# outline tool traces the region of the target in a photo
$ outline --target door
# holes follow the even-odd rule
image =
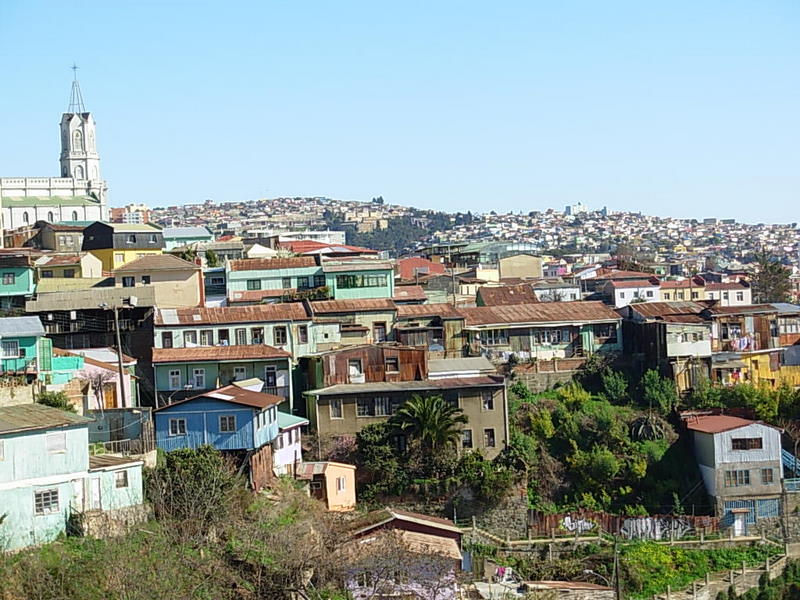
[[[745,519],[746,521],[746,513],[740,512],[735,512],[734,515],[734,522],[733,526],[734,530],[734,537],[744,536],[746,529]]]
[[[103,388],[104,408],[108,409],[112,409],[116,407],[116,383],[109,384],[105,384]]]
[[[93,477],[89,479],[90,485],[90,510],[99,510],[101,507],[101,496],[100,477]]]

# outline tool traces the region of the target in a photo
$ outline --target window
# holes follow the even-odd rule
[[[373,338],[375,343],[381,342],[385,342],[387,338],[386,329],[386,322],[377,322],[373,324]]]
[[[481,390],[482,410],[487,411],[494,411],[494,398],[492,390]]]
[[[115,253],[114,256],[114,260],[115,264],[120,264],[124,263],[124,253]]]
[[[749,485],[750,483],[750,475],[748,470],[733,470],[731,471],[725,471],[724,482],[725,487],[735,487]]]
[[[506,345],[508,342],[507,334],[506,330],[495,329],[493,330],[488,330],[481,332],[481,337],[486,345]]]
[[[242,366],[238,366],[233,368],[234,377],[234,381],[238,381],[246,379],[246,368]]]
[[[213,330],[200,330],[200,346],[208,346],[213,345]]]
[[[218,338],[218,345],[226,346],[229,345],[229,330],[225,329],[220,329],[217,334]]]
[[[24,212],[23,215],[23,223],[28,224],[29,224],[30,218],[27,212]]]
[[[343,418],[343,412],[342,399],[332,399],[330,402],[330,418],[335,419],[339,419]]]
[[[126,276],[122,278],[122,287],[134,287],[135,285],[135,277],[131,276]]]
[[[215,286],[225,285],[225,278],[221,277],[211,277],[210,280],[210,285]]]
[[[300,276],[302,277],[298,277],[297,282],[298,281],[297,285],[298,289],[308,289],[309,287],[309,277],[307,276]]]
[[[149,239],[149,243],[156,243],[158,242],[158,238],[157,234],[150,234]]]
[[[363,375],[362,364],[361,359],[348,359],[348,372],[351,377],[357,377]]]
[[[2,358],[20,358],[20,353],[19,342],[16,340],[2,340]]]
[[[391,412],[391,403],[389,397],[378,397],[374,399],[374,416],[390,416]]]
[[[194,368],[193,371],[193,387],[196,389],[201,390],[205,389],[205,368]]]
[[[743,302],[744,300],[744,292],[736,292],[736,300],[739,302]]]
[[[336,489],[337,493],[341,493],[345,491],[346,491],[346,478],[344,477],[337,477],[336,480]]]
[[[722,294],[722,298],[725,300],[729,300],[729,292],[723,292]]]
[[[762,438],[732,438],[732,450],[744,450],[763,449],[763,442]]]
[[[59,503],[58,488],[36,491],[34,495],[35,511],[35,515],[45,515],[57,513],[59,512]]]
[[[15,284],[15,280],[16,278],[14,273],[3,273],[3,285],[13,285]]]
[[[741,337],[742,333],[742,328],[741,323],[732,323],[721,323],[721,339],[727,340]]]
[[[299,343],[304,344],[308,343],[308,325],[298,325],[298,335]]]
[[[664,292],[663,294],[664,300],[669,301],[670,299],[670,293],[668,292]]]
[[[169,420],[169,436],[181,436],[186,435],[186,418],[173,418]]]
[[[619,295],[620,299],[624,299],[625,297],[625,292],[619,292]]]
[[[184,347],[190,347],[196,345],[197,341],[197,332],[193,331],[184,331],[183,335],[184,343]]]
[[[235,415],[221,415],[219,418],[219,431],[223,433],[230,433],[236,431],[236,419]]]
[[[115,488],[127,488],[129,484],[128,479],[128,470],[123,470],[115,473]]]
[[[173,334],[170,330],[166,332],[162,332],[162,348],[173,348]]]
[[[260,327],[256,328],[251,328],[251,343],[255,345],[262,344],[264,343],[264,332],[263,328]]]
[[[593,329],[595,338],[602,339],[609,343],[616,343],[617,339],[617,328],[615,323],[609,323],[605,324],[595,324]]]
[[[311,490],[321,490],[322,488],[322,482],[320,481],[311,481],[309,486]]]
[[[326,285],[325,276],[323,275],[314,275],[313,279],[314,285],[314,287],[323,287]]]
[[[473,433],[471,429],[463,429],[462,432],[462,448],[469,449],[473,448]]]
[[[275,387],[277,384],[277,371],[276,366],[272,365],[266,365],[264,371],[264,375],[265,385],[268,387]]]
[[[151,282],[151,276],[149,275],[142,275],[141,278],[141,283],[144,285],[149,285]]]
[[[373,403],[371,398],[357,398],[357,416],[360,417],[373,416]]]
[[[385,371],[387,372],[394,373],[399,372],[400,368],[399,367],[399,357],[395,356],[393,357],[385,357]]]
[[[53,271],[51,270],[43,270],[41,273],[41,277],[44,278],[52,278],[53,276]]]
[[[72,221],[78,221],[78,215],[77,211],[73,211],[72,214]]]
[[[246,289],[250,291],[261,290],[261,280],[257,279],[250,279],[252,280],[247,280],[246,285]]]
[[[54,221],[54,214],[52,211],[48,211],[47,216],[47,221],[51,223]]]
[[[63,277],[66,278],[74,278],[75,276],[75,270],[73,269],[65,269],[63,272]]]
[[[285,345],[287,342],[287,330],[286,326],[277,326],[273,328],[273,345],[278,346]]]
[[[66,432],[60,432],[47,433],[45,440],[46,449],[48,453],[60,453],[66,451]]]
[[[180,389],[181,385],[181,374],[179,370],[169,370],[169,389],[174,390]]]
[[[291,278],[289,277],[283,277],[282,280],[282,288],[285,289],[291,289],[292,285],[291,284]]]
[[[761,468],[761,484],[765,485],[774,483],[774,473],[772,468]]]
[[[649,290],[647,291],[646,292],[646,297],[652,298],[654,294],[653,291]]]
[[[239,328],[235,330],[236,342],[237,345],[247,345],[247,333],[245,328]]]
[[[492,428],[484,429],[484,446],[487,448],[494,448],[496,444],[495,434],[495,430]]]
[[[365,288],[374,287],[384,287],[388,284],[386,275],[372,275],[352,274],[336,275],[336,286],[341,289]]]

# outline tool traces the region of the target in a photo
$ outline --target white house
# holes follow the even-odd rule
[[[294,475],[296,465],[302,462],[301,428],[309,424],[309,420],[278,411],[278,422],[279,434],[273,442],[273,470],[276,476],[287,475]]]
[[[713,498],[717,514],[725,519],[722,523],[733,524],[735,512],[745,513],[747,524],[752,524],[761,519],[778,517],[781,513],[780,508],[782,465],[781,429],[761,422],[725,415],[693,415],[683,417],[686,427],[693,435],[695,454],[707,493]]]
[[[619,308],[627,306],[633,302],[661,302],[660,284],[657,278],[650,279],[632,280],[611,280],[606,283],[604,287],[604,292],[613,302],[615,308]]]
[[[743,306],[752,304],[752,290],[749,284],[743,281],[720,283],[707,282],[705,288],[705,298],[708,300],[718,300],[720,306]]]

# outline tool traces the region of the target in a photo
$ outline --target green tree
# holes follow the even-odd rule
[[[753,295],[754,302],[761,303],[783,302],[788,300],[791,291],[790,270],[785,267],[774,257],[765,252],[760,252],[754,256],[756,270],[752,279]]]
[[[448,403],[440,396],[421,396],[415,395],[404,404],[391,419],[392,425],[400,431],[405,433],[413,440],[418,441],[424,451],[434,451],[455,445],[461,436],[461,425],[468,424],[468,419],[461,409]]]
[[[45,405],[65,411],[75,413],[77,412],[66,393],[62,391],[56,392],[42,391],[36,399],[37,403]]]
[[[207,266],[210,268],[218,267],[220,263],[217,255],[214,251],[210,249],[206,251],[205,256]]]
[[[669,379],[663,377],[655,370],[651,369],[644,373],[641,383],[641,387],[642,399],[649,409],[657,408],[662,414],[668,414],[677,406],[678,402],[677,392],[674,383]]]
[[[629,384],[627,379],[623,373],[610,369],[606,369],[601,375],[603,389],[602,394],[610,403],[621,405],[626,404],[629,400]]]

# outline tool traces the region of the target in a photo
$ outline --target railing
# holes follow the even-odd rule
[[[90,443],[89,448],[91,455],[114,454],[120,454],[124,456],[137,455],[141,455],[151,451],[155,448],[153,440],[146,437],[139,439],[130,439]]]
[[[793,478],[789,479],[785,479],[784,482],[786,492],[800,492],[800,478]]]
[[[36,371],[36,359],[29,359],[20,357],[18,358],[3,358],[0,364],[0,369],[6,373],[15,373],[32,371]]]
[[[271,394],[285,398],[288,398],[289,394],[289,386],[264,386],[263,393]]]

